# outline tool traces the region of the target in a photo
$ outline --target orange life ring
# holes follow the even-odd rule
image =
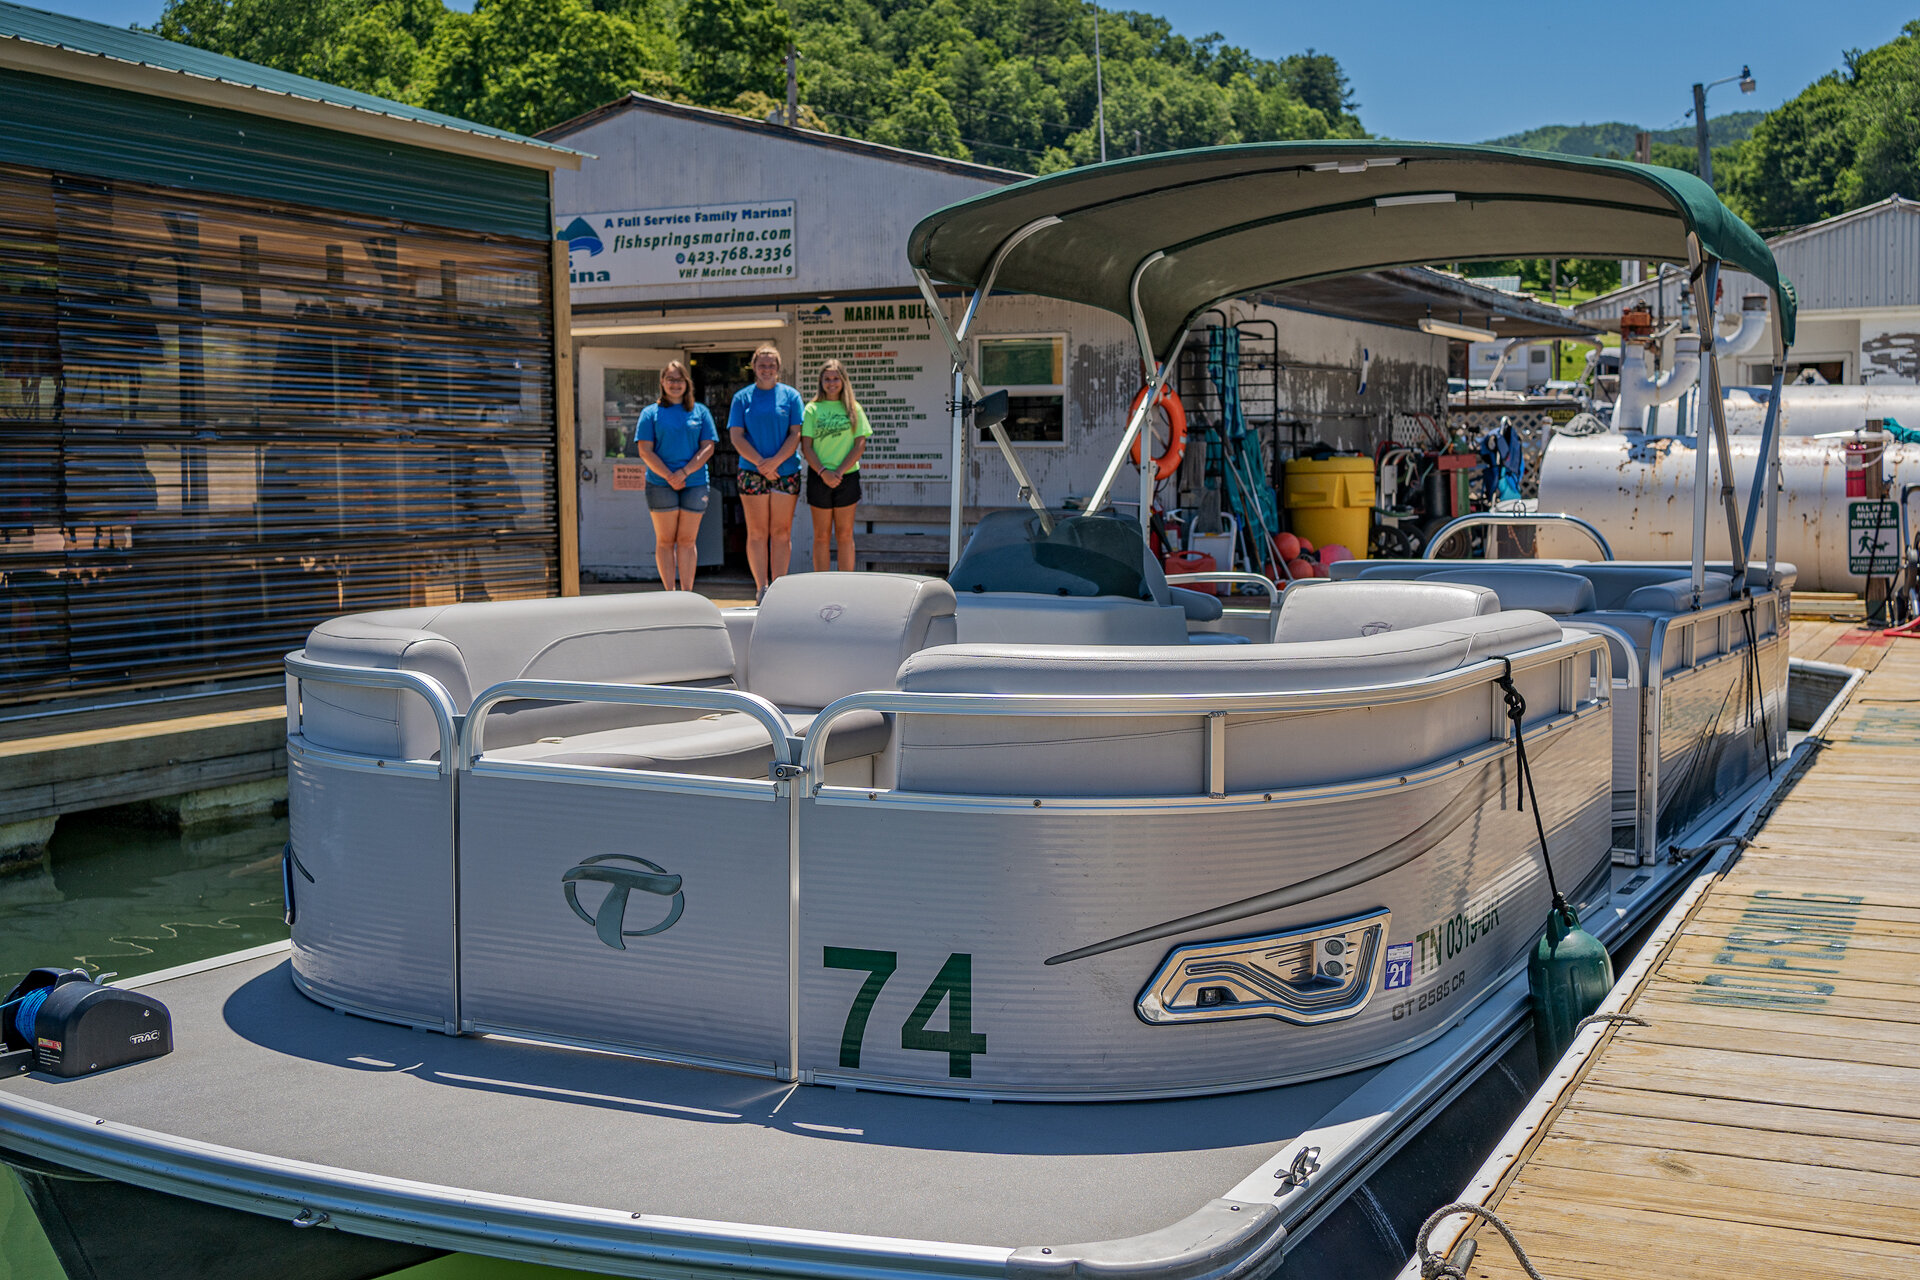
[[[1171,386],[1163,387],[1157,402],[1167,416],[1169,433],[1166,451],[1156,459],[1156,481],[1164,481],[1176,472],[1183,459],[1187,433],[1187,421],[1182,403],[1176,391]],[[1138,468],[1141,464],[1144,438],[1148,427],[1143,423],[1140,434],[1134,438],[1131,455],[1133,464]],[[1133,398],[1129,410],[1129,419],[1138,410],[1147,393],[1147,386],[1142,386]]]

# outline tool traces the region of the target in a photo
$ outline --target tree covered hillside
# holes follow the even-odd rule
[[[802,122],[811,128],[1037,173],[1097,160],[1093,7],[1079,0],[527,0],[476,0],[472,14],[449,10],[438,0],[170,0],[155,30],[167,38],[519,132],[543,130],[632,90],[762,117],[785,101],[784,49],[798,45]],[[1151,13],[1100,11],[1100,28],[1109,156],[1240,141],[1364,136],[1347,81],[1335,57],[1310,50],[1278,60],[1258,58],[1213,34],[1191,37]]]
[[[1490,140],[1490,145],[1495,145],[1584,156],[1631,157],[1640,126],[1621,122],[1609,122],[1595,125],[1560,125],[1544,126],[1521,133]],[[1709,142],[1716,149],[1745,140],[1766,113],[1761,111],[1744,111],[1709,117]],[[1652,131],[1652,141],[1656,146],[1666,144],[1694,147],[1696,134],[1690,124],[1684,128]]]

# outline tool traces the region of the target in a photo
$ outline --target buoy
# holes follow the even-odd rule
[[[1301,547],[1300,538],[1289,532],[1281,532],[1273,536],[1274,548],[1282,560],[1290,562],[1299,558]]]
[[[1168,425],[1168,436],[1165,451],[1155,459],[1156,481],[1165,481],[1177,471],[1183,458],[1187,434],[1187,421],[1183,405],[1176,391],[1170,386],[1165,386],[1155,402],[1165,415]],[[1136,468],[1142,465],[1143,443],[1149,433],[1145,423],[1132,444],[1131,458]],[[1136,412],[1147,395],[1148,387],[1143,385],[1137,392],[1130,405],[1129,414]]]
[[[1355,559],[1353,552],[1346,546],[1339,544],[1330,544],[1320,549],[1320,561],[1324,566],[1343,561]]]
[[[1315,548],[1311,542],[1303,537],[1297,537],[1300,554],[1306,554],[1314,552]]]
[[[1571,1045],[1580,1021],[1595,1012],[1615,983],[1611,960],[1604,946],[1581,927],[1574,907],[1561,903],[1550,910],[1545,933],[1536,946],[1529,963],[1528,974],[1538,1058],[1543,1075],[1549,1073]]]
[[[1313,576],[1320,578],[1330,578],[1330,571],[1325,563],[1312,563]]]
[[[1291,559],[1287,563],[1287,569],[1290,579],[1308,579],[1315,576],[1313,571],[1315,566],[1304,560],[1296,557]]]

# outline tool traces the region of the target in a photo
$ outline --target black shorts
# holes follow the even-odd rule
[[[852,507],[861,500],[860,473],[856,471],[844,475],[837,487],[829,487],[820,477],[818,473],[808,469],[806,485],[806,497],[808,505],[815,508],[830,509]]]

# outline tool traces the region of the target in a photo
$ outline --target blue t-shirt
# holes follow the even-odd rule
[[[756,383],[743,388],[733,397],[729,413],[729,429],[742,428],[755,451],[763,459],[774,455],[784,446],[792,430],[803,425],[804,403],[797,390],[785,384],[778,384],[771,390],[761,390]],[[778,467],[778,475],[785,476],[796,474],[803,464],[798,450]]]
[[[717,442],[717,430],[706,405],[697,403],[691,411],[679,405],[650,404],[640,415],[634,434],[634,444],[643,441],[651,442],[659,459],[672,470],[678,470],[691,461],[703,442]],[[708,467],[703,466],[688,475],[685,482],[688,487],[709,485]],[[649,469],[646,478],[650,485],[667,486],[667,481]],[[638,456],[638,450],[630,445],[631,456]]]

